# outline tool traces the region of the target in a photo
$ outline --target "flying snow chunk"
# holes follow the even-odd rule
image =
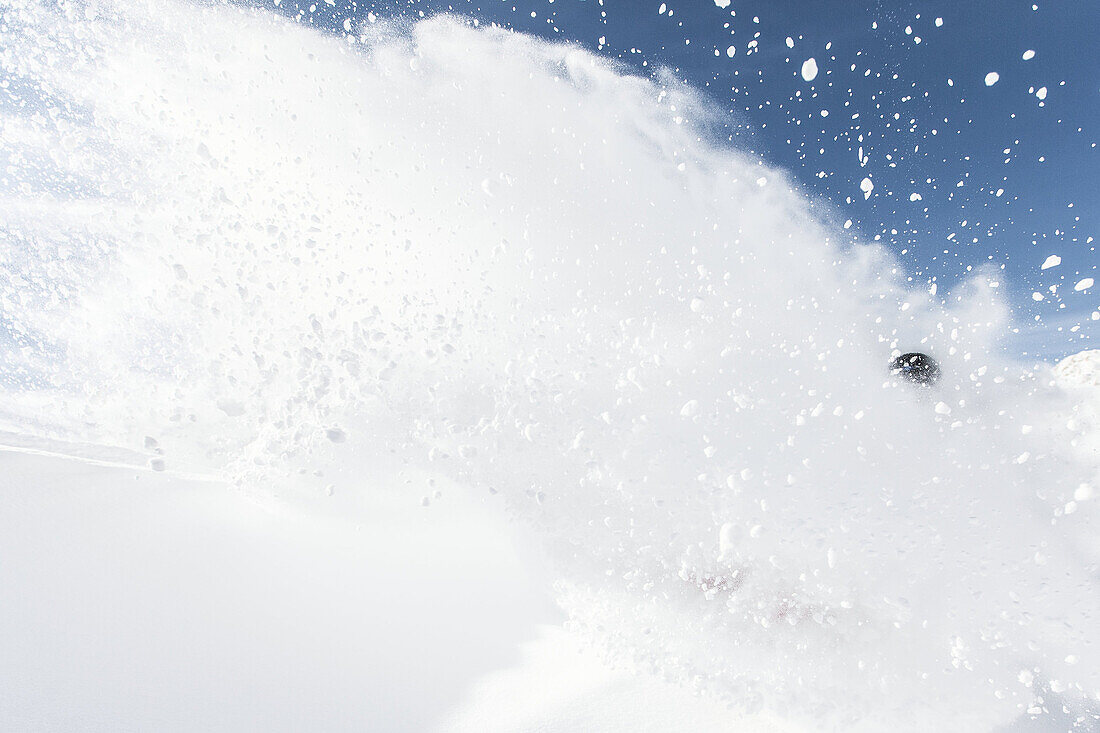
[[[683,417],[691,417],[697,414],[699,409],[699,402],[696,400],[691,400],[686,402],[681,409],[680,414]]]
[[[735,46],[731,45],[726,49],[726,52],[727,56],[732,58],[736,53],[736,49]]]
[[[238,417],[246,414],[246,409],[243,403],[239,401],[226,398],[219,398],[215,403],[218,408],[229,417]]]
[[[862,179],[860,185],[860,189],[864,194],[865,200],[869,198],[874,188],[874,184],[868,176]]]
[[[920,193],[914,192],[910,195],[909,199],[911,202],[922,201],[922,196]]]
[[[1094,284],[1094,279],[1090,277],[1091,278],[1084,278],[1077,282],[1075,286],[1074,285],[1074,290],[1079,292],[1092,287]]]
[[[1035,55],[1035,50],[1028,49],[1023,53],[1022,58],[1024,61],[1031,60]]]
[[[1060,256],[1056,255],[1049,255],[1046,259],[1042,265],[1040,270],[1044,270],[1058,266],[1061,262]]]
[[[725,9],[731,4],[731,0],[714,0],[715,4],[718,8]]]
[[[787,38],[786,36],[785,42],[788,48],[793,48],[795,44],[793,38],[788,36]]]
[[[1043,86],[1038,89],[1035,93],[1036,97],[1041,101],[1046,99],[1048,91],[1047,87]]]
[[[809,57],[802,65],[801,70],[801,74],[805,81],[809,82],[814,80],[818,74],[818,66],[814,57]]]
[[[996,72],[989,72],[985,77],[985,84],[987,87],[991,87],[999,81],[999,74]]]
[[[737,528],[731,523],[724,523],[719,530],[719,551],[718,562],[724,562],[731,560],[736,547],[736,540]],[[731,481],[730,488],[734,487]]]

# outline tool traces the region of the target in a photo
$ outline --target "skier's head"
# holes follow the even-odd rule
[[[891,365],[891,372],[910,382],[925,385],[930,385],[936,382],[940,373],[938,364],[930,356],[916,352],[902,354],[894,359]]]

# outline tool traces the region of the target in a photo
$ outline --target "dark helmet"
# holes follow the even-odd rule
[[[894,359],[891,365],[891,372],[908,381],[924,385],[929,385],[936,382],[940,373],[938,364],[929,356],[921,353],[914,352],[904,354]]]

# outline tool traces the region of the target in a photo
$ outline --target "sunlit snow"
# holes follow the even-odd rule
[[[623,666],[704,694],[712,722],[743,714],[802,730],[996,730],[1045,705],[1083,715],[1098,699],[1095,489],[1100,473],[1096,351],[1051,366],[1016,364],[998,343],[1017,323],[1005,300],[1003,272],[979,266],[955,286],[910,276],[890,250],[793,186],[788,175],[709,131],[723,112],[664,70],[644,78],[580,48],[445,16],[393,24],[370,15],[366,33],[339,39],[252,7],[143,0],[78,6],[7,0],[4,15],[4,81],[27,101],[0,109],[6,170],[0,201],[3,419],[21,491],[8,508],[0,591],[16,601],[0,628],[24,667],[38,654],[63,678],[66,628],[79,638],[72,720],[104,720],[104,730],[145,722],[132,667],[179,659],[168,678],[203,699],[210,685],[226,718],[300,729],[354,729],[377,705],[395,705],[423,730],[433,721],[472,731],[476,700],[500,701],[504,690],[547,686],[544,702],[564,692],[568,671],[521,686],[495,676],[526,637],[514,618],[546,620],[527,594],[497,608],[501,585],[533,583],[567,622],[571,641]],[[123,608],[148,609],[131,625],[85,581],[92,619],[53,584],[79,576],[80,541]],[[50,686],[9,660],[3,679],[24,720],[53,713]],[[868,171],[858,190],[911,208],[936,189],[922,174],[900,188]],[[888,371],[890,360],[910,350],[933,354],[944,374],[936,386],[913,385]],[[300,721],[282,714],[286,678],[310,705]],[[253,657],[233,656],[242,635],[258,663],[240,708],[236,691]],[[154,598],[101,567],[120,567],[158,590]],[[58,527],[62,543],[42,556],[25,549]],[[182,611],[173,573],[202,593]],[[565,664],[539,646],[522,648],[530,664]],[[57,617],[19,641],[41,604]],[[364,717],[343,719],[328,690]],[[545,724],[513,710],[516,731]],[[160,646],[161,622],[186,632]],[[813,56],[800,65],[804,82],[819,76]],[[547,730],[585,729],[580,714]],[[845,116],[810,107],[815,124]],[[1044,301],[1045,280],[1021,288]],[[497,681],[462,688],[462,675]],[[330,616],[320,597],[344,601]],[[1094,286],[1078,272],[1075,292]]]

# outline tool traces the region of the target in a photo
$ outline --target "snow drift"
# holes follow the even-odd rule
[[[496,495],[546,550],[570,621],[608,651],[751,710],[765,708],[823,729],[986,730],[1052,704],[1082,715],[1100,694],[1100,663],[1095,654],[1097,545],[1089,536],[1099,458],[1082,447],[1096,414],[1072,416],[1079,399],[1043,369],[1025,370],[1005,361],[994,345],[1008,321],[994,273],[982,273],[944,299],[910,287],[900,268],[880,246],[842,247],[780,173],[710,137],[714,113],[698,95],[663,78],[643,79],[583,51],[444,17],[335,39],[250,8],[158,2],[64,2],[55,7],[4,1],[2,149],[10,164],[0,180],[0,317],[8,419],[22,430],[146,450],[157,469],[216,472],[252,492],[371,491],[371,477],[346,470],[372,456],[416,469],[408,500],[432,503],[437,475]],[[884,373],[891,356],[914,349],[934,354],[946,375],[932,390],[894,382]]]

